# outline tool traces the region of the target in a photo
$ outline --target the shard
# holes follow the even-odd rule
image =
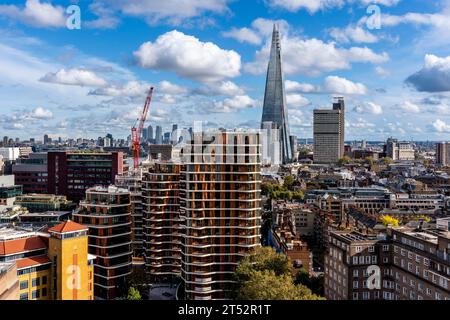
[[[270,56],[267,73],[261,128],[267,127],[267,123],[272,122],[273,126],[279,130],[281,160],[284,163],[288,163],[292,161],[293,155],[291,143],[289,126],[285,94],[283,74],[282,69],[281,50],[279,30],[274,26]]]

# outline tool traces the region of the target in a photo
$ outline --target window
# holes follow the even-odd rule
[[[359,275],[359,271],[357,270],[353,270],[353,277],[358,277]]]
[[[356,253],[360,253],[362,250],[361,246],[356,246],[355,249]]]
[[[432,295],[432,290],[429,288],[427,288],[426,291],[427,295],[430,296]]]
[[[20,295],[20,300],[28,300],[28,293],[23,293],[21,294]]]
[[[36,287],[40,285],[40,278],[36,278],[32,279],[32,287]]]
[[[372,264],[376,264],[377,262],[377,256],[372,256]]]
[[[435,299],[437,300],[441,300],[441,294],[438,292],[436,292],[435,295]]]
[[[36,299],[40,297],[40,292],[39,290],[35,290],[33,291],[32,292],[32,299]]]
[[[358,294],[359,293],[355,292],[353,294],[353,300],[358,300]]]
[[[368,251],[371,253],[375,252],[375,247],[373,246],[369,246]]]
[[[28,287],[28,281],[21,281],[20,284],[20,290],[27,289]]]
[[[47,288],[42,288],[41,292],[42,296],[42,297],[46,297],[47,295]]]
[[[359,284],[359,282],[357,281],[353,281],[353,288],[356,289],[358,288]]]
[[[47,284],[47,276],[43,276],[42,279],[42,284],[45,285]]]
[[[383,251],[386,251],[384,252],[389,251],[389,245],[383,245]]]

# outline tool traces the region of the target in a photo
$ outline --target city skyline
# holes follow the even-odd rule
[[[287,103],[291,133],[301,139],[312,138],[312,110],[328,106],[335,94],[345,96],[347,106],[346,121],[347,140],[384,140],[390,136],[405,140],[427,140],[442,141],[450,139],[448,87],[450,52],[446,47],[450,39],[444,36],[450,4],[448,0],[431,3],[421,1],[369,1],[363,0],[328,2],[324,1],[238,1],[214,0],[197,3],[154,4],[150,1],[107,2],[100,0],[80,2],[81,30],[67,30],[65,9],[75,1],[47,1],[30,0],[0,5],[1,60],[0,93],[2,100],[0,127],[3,135],[26,139],[47,133],[52,137],[77,137],[96,138],[109,132],[116,136],[127,136],[142,107],[149,84],[155,85],[155,102],[146,125],[169,127],[173,122],[187,128],[196,120],[204,121],[211,127],[260,127],[265,80],[273,23],[279,24],[286,83]],[[368,23],[372,14],[366,12],[372,2],[381,10],[381,29]]]

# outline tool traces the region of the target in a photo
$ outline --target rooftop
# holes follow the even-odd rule
[[[88,230],[88,227],[86,227],[82,225],[69,220],[50,228],[48,231],[50,232],[61,233],[66,233],[80,231]]]

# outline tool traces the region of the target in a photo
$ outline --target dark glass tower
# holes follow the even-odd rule
[[[290,134],[286,104],[282,67],[280,37],[279,32],[276,26],[274,26],[270,56],[268,67],[265,91],[262,120],[262,124],[265,122],[273,122],[276,128],[280,130],[281,157],[283,163],[287,163],[291,162],[293,155],[290,139]]]

